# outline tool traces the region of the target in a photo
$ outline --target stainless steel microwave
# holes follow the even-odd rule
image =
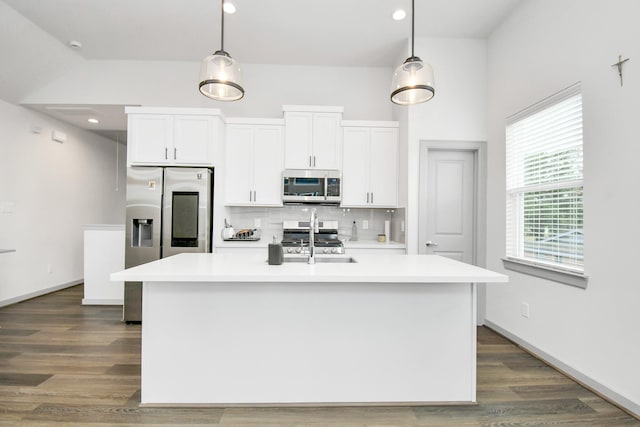
[[[313,169],[309,170],[295,169],[290,169],[283,172],[282,198],[284,203],[321,203],[338,204],[341,200],[341,175],[339,170],[321,170]]]

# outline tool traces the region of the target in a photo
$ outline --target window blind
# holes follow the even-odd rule
[[[507,257],[573,270],[583,271],[583,153],[582,130],[582,98],[580,85],[577,84],[508,118],[506,127],[507,183]]]

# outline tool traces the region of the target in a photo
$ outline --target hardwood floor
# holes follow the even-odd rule
[[[478,329],[478,406],[266,408],[139,408],[140,342],[140,326],[121,323],[121,307],[81,306],[82,286],[78,286],[0,309],[0,426],[154,426],[163,425],[216,426],[412,426],[534,426],[543,425],[566,426],[640,426],[640,422],[531,356],[500,336],[485,328]]]

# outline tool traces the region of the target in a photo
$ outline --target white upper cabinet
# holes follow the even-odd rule
[[[128,115],[128,165],[160,165],[213,166],[215,162],[214,155],[214,145],[222,125],[219,110],[197,109],[176,109],[133,107],[127,107],[125,111]]]
[[[253,123],[239,119],[228,119],[225,142],[225,206],[282,206],[281,185],[282,187],[283,128],[282,124],[268,124],[268,120],[263,120],[258,123]]]
[[[341,129],[342,107],[322,107],[284,106],[285,126],[285,169],[340,169],[342,153],[342,134]]]
[[[397,207],[398,126],[396,122],[344,122],[343,131],[342,207]]]

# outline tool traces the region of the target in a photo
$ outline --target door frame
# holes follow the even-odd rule
[[[486,253],[487,185],[487,144],[483,141],[454,141],[432,140],[421,140],[419,144],[419,162],[418,209],[418,253],[423,253],[421,248],[426,240],[427,202],[426,190],[427,186],[429,151],[465,151],[474,153],[474,180],[475,184],[474,195],[474,202],[473,263],[478,266],[486,267]],[[485,284],[479,284],[477,290],[478,294],[477,321],[479,325],[484,323],[486,296]]]

